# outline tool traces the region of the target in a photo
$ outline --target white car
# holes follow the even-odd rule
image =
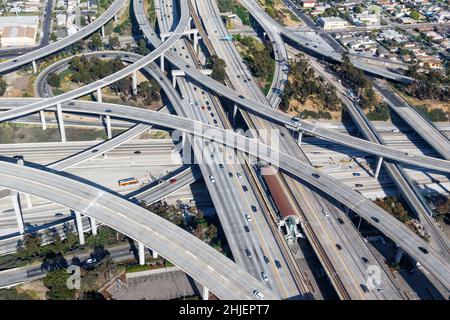
[[[264,295],[259,291],[258,290],[254,290],[253,292],[254,296],[258,298],[259,300],[263,300],[264,299]]]
[[[267,282],[268,282],[269,279],[267,274],[264,272],[261,273],[261,274],[264,281]]]
[[[399,129],[395,128],[393,129],[392,130],[393,133],[398,133],[399,131]]]
[[[252,219],[251,219],[250,215],[246,214],[245,216],[248,222],[251,222]]]
[[[211,183],[215,183],[215,179],[214,176],[210,175],[209,178],[211,182]]]
[[[327,217],[329,216],[329,213],[326,209],[322,209],[322,213]]]
[[[242,178],[242,176],[240,172],[237,172],[237,176],[238,178]]]

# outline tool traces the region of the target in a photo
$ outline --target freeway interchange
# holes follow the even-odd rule
[[[450,161],[430,157],[405,153],[376,142],[371,142],[319,127],[311,122],[301,120],[296,123],[286,114],[276,110],[281,96],[287,76],[282,70],[282,63],[276,64],[274,81],[266,98],[252,80],[245,85],[231,75],[229,85],[221,84],[197,69],[195,50],[185,52],[191,57],[187,62],[175,53],[185,50],[182,44],[191,45],[181,38],[190,27],[190,15],[194,15],[194,22],[204,18],[204,33],[220,27],[222,34],[227,33],[219,19],[212,20],[219,15],[215,4],[206,4],[200,1],[194,8],[191,1],[173,2],[173,14],[166,13],[168,1],[161,1],[157,11],[160,29],[168,37],[161,39],[149,24],[141,0],[132,0],[135,18],[140,29],[154,49],[146,56],[123,52],[112,51],[86,54],[110,58],[119,57],[131,64],[107,77],[61,95],[40,99],[0,99],[0,121],[7,121],[45,110],[93,115],[130,121],[137,124],[125,132],[101,144],[43,168],[17,165],[8,160],[0,163],[0,187],[43,198],[86,215],[123,233],[158,252],[205,286],[221,299],[251,299],[260,298],[255,292],[262,293],[266,299],[288,298],[294,296],[304,298],[308,292],[304,279],[295,277],[296,268],[289,259],[278,237],[262,219],[258,226],[261,237],[236,233],[236,225],[243,208],[257,202],[259,211],[271,211],[264,206],[264,196],[252,196],[259,188],[247,156],[251,155],[274,165],[296,183],[314,187],[359,215],[395,242],[409,255],[419,262],[449,290],[450,264],[437,251],[402,224],[363,196],[305,162],[301,152],[289,154],[289,144],[298,147],[289,132],[305,133],[400,163],[450,173]],[[246,173],[246,183],[252,186],[250,195],[241,197],[222,175],[216,164],[199,161],[200,167],[180,172],[181,181],[175,185],[162,184],[134,195],[135,199],[152,203],[203,176],[232,249],[235,263],[193,236],[111,191],[75,178],[61,175],[60,171],[116,148],[152,126],[180,131],[193,150],[196,158],[207,155],[221,144],[233,151],[243,164],[238,169],[227,166],[227,170],[239,170]],[[102,95],[100,89],[142,69],[159,83],[178,116],[102,102],[88,102],[76,99],[93,92]],[[0,72],[5,73],[58,51],[84,38],[100,28],[116,15],[127,1],[116,0],[103,15],[74,35],[11,60],[0,64]],[[234,128],[224,115],[216,96],[227,98],[246,115],[256,127],[278,128],[289,136],[282,149],[272,148],[259,139],[226,130]],[[340,61],[340,54],[312,47],[301,38],[278,25],[252,0],[243,0],[244,4],[272,41],[280,62],[288,59],[282,36],[327,58]],[[286,271],[272,270],[262,263],[249,264],[243,253],[242,239],[260,256],[267,254],[275,261],[277,256],[286,267]],[[213,126],[199,113],[193,112],[189,101],[194,98],[214,102],[214,110],[222,125]],[[35,88],[38,95],[50,96],[45,81],[47,74],[66,68],[70,57],[51,65],[38,75]],[[336,286],[343,286],[338,291],[342,298],[365,299],[358,280],[351,284],[336,280]],[[163,69],[165,60],[184,73],[185,77],[178,77],[177,82],[182,95],[172,86],[165,73],[154,62],[158,58]],[[354,64],[367,72],[399,81],[411,81],[400,75],[376,70],[355,59]],[[216,37],[210,36],[210,45],[227,59],[237,55],[230,43],[220,46]],[[375,292],[370,298],[396,298],[395,288],[383,294]],[[208,95],[200,95],[192,82],[200,84],[209,91]],[[238,72],[247,72],[240,62],[230,60]],[[258,277],[262,273],[271,275],[268,286]],[[211,177],[221,179],[216,184]],[[232,209],[226,207],[235,203],[236,207]],[[215,13],[205,18],[208,12]]]

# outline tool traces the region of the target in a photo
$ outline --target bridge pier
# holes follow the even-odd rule
[[[376,170],[374,176],[375,179],[379,179],[378,178],[380,171],[383,160],[383,157],[379,157],[378,160]]]
[[[102,24],[101,31],[101,37],[104,38],[105,38],[105,30],[103,25]]]
[[[111,120],[109,115],[106,115],[105,118],[106,129],[107,133],[108,139],[111,139],[112,137]]]
[[[80,245],[84,245],[85,243],[84,231],[83,229],[81,213],[77,211],[75,211],[74,210],[77,229],[79,240]]]
[[[153,259],[157,259],[158,257],[158,252],[156,250],[152,249],[152,257]]]
[[[37,73],[37,68],[36,61],[34,60],[32,61],[33,73]]]
[[[193,33],[193,39],[194,47],[194,51],[198,53],[198,29],[197,31]]]
[[[402,248],[398,247],[397,246],[396,257],[395,255],[395,260],[394,260],[396,264],[399,264],[404,252]]]
[[[42,128],[42,130],[46,130],[47,126],[46,127],[46,122],[44,110],[40,110],[39,112]]]
[[[17,191],[11,191],[11,199],[13,203],[14,210],[18,226],[19,232],[20,234],[24,234],[24,225],[22,211],[20,203],[20,199],[19,194]]]
[[[137,76],[136,72],[133,72],[132,75],[132,87],[133,95],[136,95],[137,93]]]
[[[303,134],[302,130],[299,130],[298,133],[297,141],[298,145],[301,145],[302,139],[302,134]]]
[[[31,195],[27,193],[23,193],[25,196],[26,201],[27,205],[28,208],[32,208],[32,204],[30,196]],[[17,160],[17,164],[23,166],[24,164],[24,160],[21,158]]]
[[[118,21],[118,16],[116,13],[114,16],[114,21],[118,22],[116,21]]]
[[[233,107],[232,122],[233,126],[235,125],[237,112],[237,105],[235,104],[234,103]]]
[[[57,104],[57,119],[60,132],[62,142],[66,142],[66,137],[65,130],[64,121],[62,113],[61,104]]]
[[[141,265],[145,265],[145,251],[144,244],[140,242],[138,242],[138,248],[139,264]]]
[[[102,93],[101,88],[98,88],[97,91],[97,102],[102,103]]]
[[[163,52],[160,56],[160,66],[162,71],[164,72],[164,54]]]
[[[172,72],[172,84],[175,89],[176,87],[176,74],[175,76]]]
[[[90,218],[91,230],[93,236],[96,236],[97,234],[97,224],[95,219],[94,218]]]
[[[209,289],[204,285],[203,284],[202,295],[202,299],[205,300],[209,300]]]

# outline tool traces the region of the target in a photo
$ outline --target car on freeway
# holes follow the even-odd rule
[[[64,215],[61,213],[57,213],[56,212],[55,217],[61,217]]]
[[[133,152],[135,153],[133,154],[141,154],[141,151],[137,150]]]
[[[214,176],[210,175],[209,178],[211,182],[211,183],[215,183],[215,179]]]
[[[90,152],[95,153],[99,151],[100,150],[96,149],[94,149]]]
[[[169,180],[169,183],[172,184],[176,183],[177,179],[175,178],[173,178]]]
[[[267,274],[264,272],[262,272],[261,275],[264,281],[267,282],[268,282],[269,279]]]
[[[326,209],[322,209],[322,213],[327,217],[329,217],[329,213]]]
[[[280,268],[282,267],[280,262],[278,260],[274,260],[275,264],[275,265],[278,269],[282,269]]]
[[[270,263],[270,261],[268,257],[264,255],[263,260],[264,258],[265,263],[268,264]]]
[[[299,125],[300,123],[300,119],[298,117],[295,117],[291,118],[291,123],[295,125]]]
[[[257,210],[256,206],[252,205],[251,204],[251,208],[253,212],[257,212]]]
[[[254,296],[260,300],[263,300],[264,299],[264,295],[259,291],[258,290],[254,290],[253,292]]]
[[[221,163],[218,165],[220,169],[223,169],[224,167],[225,166]]]
[[[250,216],[251,215],[246,214],[245,217],[248,222],[251,222],[252,220]]]
[[[237,172],[237,176],[238,178],[242,178],[242,176],[240,172]]]
[[[249,249],[245,249],[245,254],[246,252],[247,257],[251,258],[252,256],[251,251],[250,253]]]
[[[363,184],[358,183],[354,185],[356,186],[354,187],[363,187]]]

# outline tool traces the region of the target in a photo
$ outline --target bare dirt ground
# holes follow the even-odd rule
[[[305,110],[317,112],[320,111],[325,111],[330,113],[332,117],[333,118],[329,120],[340,121],[341,121],[342,111],[328,111],[320,102],[316,102],[314,98],[310,98],[303,104],[296,100],[291,100],[290,103],[290,109],[288,112],[289,115],[295,116],[299,113]]]
[[[8,86],[5,93],[3,97],[23,97],[26,92],[30,93],[29,91],[31,84],[30,85],[31,76],[22,74],[17,72],[13,72],[3,76],[4,80],[8,83]]]

